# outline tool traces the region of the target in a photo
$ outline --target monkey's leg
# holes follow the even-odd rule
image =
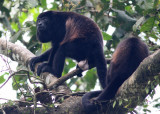
[[[106,87],[106,83],[107,69],[105,57],[103,53],[103,50],[98,50],[94,53],[96,53],[96,56],[94,56],[95,65],[97,70],[99,80],[102,87],[105,88]]]

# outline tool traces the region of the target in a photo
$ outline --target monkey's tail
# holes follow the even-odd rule
[[[102,91],[101,90],[99,91],[94,91],[86,93],[82,98],[82,102],[83,108],[84,109],[86,113],[94,111],[99,109],[100,107],[99,103],[94,103],[96,102],[91,101],[91,99],[99,95]]]

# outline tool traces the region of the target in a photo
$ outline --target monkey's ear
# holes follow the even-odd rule
[[[82,61],[81,60],[78,64],[79,68],[84,71],[89,69],[88,61],[86,60]]]

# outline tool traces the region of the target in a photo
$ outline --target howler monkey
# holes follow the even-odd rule
[[[107,70],[104,53],[103,52],[103,40],[102,35],[99,28],[95,22],[94,22],[90,19],[82,15],[72,12],[47,11],[42,13],[38,16],[36,24],[37,26],[37,38],[40,42],[44,43],[47,42],[51,42],[52,44],[52,48],[46,51],[46,52],[39,56],[35,57],[30,60],[30,67],[32,71],[34,71],[36,63],[41,62],[45,62],[40,64],[37,69],[37,74],[39,75],[44,72],[48,72],[59,78],[61,76],[63,69],[66,56],[67,57],[74,59],[79,62],[84,60],[88,60],[87,61],[89,65],[89,68],[96,67],[99,79],[102,86],[103,87],[105,87],[105,80],[104,80],[106,76]]]
[[[134,37],[123,40],[124,41],[120,42],[115,51],[112,58],[107,74],[105,81],[106,81],[106,87],[101,91],[95,91],[87,93],[83,96],[82,101],[83,106],[86,112],[91,112],[97,109],[98,108],[100,108],[98,104],[95,104],[94,100],[95,101],[104,101],[109,100],[114,97],[122,83],[134,72],[139,65],[142,60],[147,57],[149,53],[148,48],[145,43],[144,43],[139,39]]]

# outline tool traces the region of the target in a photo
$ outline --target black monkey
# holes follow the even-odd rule
[[[96,67],[99,79],[102,86],[103,87],[105,87],[105,80],[104,80],[106,76],[107,70],[104,53],[103,52],[103,40],[102,35],[99,28],[95,22],[94,22],[90,19],[82,15],[72,12],[47,11],[40,14],[37,19],[37,37],[39,41],[43,43],[47,42],[51,42],[53,47],[41,55],[33,58],[30,61],[30,67],[32,71],[34,71],[35,65],[36,63],[41,62],[48,61],[45,63],[43,63],[38,66],[37,70],[37,74],[40,75],[40,73],[45,72],[49,72],[53,74],[55,76],[59,78],[61,76],[63,69],[66,56],[67,57],[74,59],[79,62],[84,60],[88,60],[87,61],[89,65],[89,68]]]
[[[141,61],[149,55],[148,46],[139,39],[134,37],[131,38],[128,38],[119,43],[113,55],[107,74],[105,81],[106,81],[106,87],[101,91],[96,91],[90,92],[84,95],[82,99],[82,103],[84,108],[86,112],[91,112],[97,109],[98,108],[100,108],[100,105],[97,104],[96,105],[94,101],[104,101],[109,100],[113,98],[117,92],[117,91],[124,81],[131,76],[131,75],[136,69],[139,65]]]

